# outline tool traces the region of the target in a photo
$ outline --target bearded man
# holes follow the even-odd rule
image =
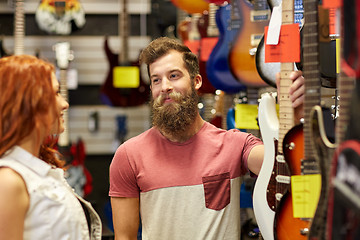
[[[110,167],[110,191],[115,235],[115,239],[136,239],[141,217],[143,240],[175,240],[240,239],[240,192],[241,176],[249,171],[258,175],[264,156],[264,148],[260,139],[248,133],[241,132],[237,129],[227,130],[218,128],[202,119],[197,108],[198,98],[197,92],[202,83],[197,56],[192,53],[187,47],[173,39],[162,37],[151,42],[141,53],[140,60],[147,65],[150,79],[152,116],[153,127],[141,134],[128,140],[117,149]],[[293,102],[301,97],[303,93],[301,72],[294,72],[293,77],[295,89]]]

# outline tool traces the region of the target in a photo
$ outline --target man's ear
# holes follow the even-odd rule
[[[195,83],[195,89],[198,90],[202,85],[202,79],[201,74],[200,76],[199,74],[195,76],[194,85]]]

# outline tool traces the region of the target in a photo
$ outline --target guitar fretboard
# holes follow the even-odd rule
[[[64,147],[68,146],[70,141],[69,138],[69,126],[68,109],[67,109],[63,112],[64,126],[64,132],[62,132],[59,136],[58,141],[58,145]],[[67,70],[65,69],[60,69],[60,79],[59,83],[60,87],[60,93],[64,99],[68,102],[68,98],[67,81]]]
[[[25,35],[24,31],[25,25],[24,8],[24,4],[23,0],[16,0],[15,5],[15,16],[14,27],[15,25],[14,32],[14,55],[20,55],[24,54],[24,35]]]
[[[278,152],[283,154],[283,140],[286,134],[294,125],[294,112],[290,98],[289,91],[292,81],[289,76],[292,71],[294,71],[294,62],[285,62],[287,63],[282,63],[280,68],[281,72],[279,87],[279,129]],[[289,24],[294,24],[294,10],[293,12],[294,7],[292,1],[282,1],[282,25]]]
[[[310,131],[311,127],[310,114],[311,110],[314,106],[319,105],[321,100],[320,87],[319,55],[319,45],[318,22],[318,0],[304,0],[304,11],[306,22],[303,28],[303,59],[304,57],[303,66],[303,75],[305,78],[305,89],[304,112],[304,125],[303,129],[304,135],[304,159],[311,159],[314,155],[314,149],[311,142],[311,135]]]

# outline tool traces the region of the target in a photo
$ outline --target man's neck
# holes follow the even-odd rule
[[[202,127],[205,122],[201,117],[198,113],[193,123],[189,125],[187,129],[182,133],[171,133],[165,132],[159,129],[160,133],[170,141],[173,142],[181,143],[185,142],[195,135]]]

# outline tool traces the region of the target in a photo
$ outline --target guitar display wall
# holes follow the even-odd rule
[[[39,54],[40,57],[55,63],[55,55],[52,47],[57,43],[64,41],[69,42],[75,58],[70,64],[68,70],[74,69],[77,71],[78,89],[69,89],[70,106],[69,113],[69,130],[70,140],[75,142],[80,137],[84,140],[87,154],[95,155],[102,154],[112,154],[115,148],[113,144],[117,144],[116,133],[117,125],[116,116],[127,116],[127,139],[140,133],[149,128],[149,109],[147,105],[131,108],[111,108],[102,104],[98,96],[99,89],[105,80],[109,69],[109,65],[103,47],[106,34],[112,50],[117,53],[121,50],[122,43],[118,33],[118,16],[122,7],[118,0],[106,0],[102,1],[88,0],[81,0],[80,2],[85,12],[86,23],[84,27],[68,35],[51,35],[39,29],[35,20],[35,12],[41,0],[24,0],[25,20],[24,54],[32,55]],[[131,26],[137,26],[130,28],[128,43],[130,60],[136,60],[141,49],[151,41],[151,35],[158,30],[147,26],[155,25],[148,22],[152,20],[150,15],[152,6],[150,0],[131,0],[127,7],[129,13]],[[14,44],[13,28],[14,16],[14,8],[8,5],[8,0],[0,0],[0,36],[2,34],[3,46],[7,53],[13,54]],[[95,112],[98,114],[98,131],[90,131],[88,127],[90,115]],[[142,27],[145,31],[140,28],[145,15],[146,25]]]

